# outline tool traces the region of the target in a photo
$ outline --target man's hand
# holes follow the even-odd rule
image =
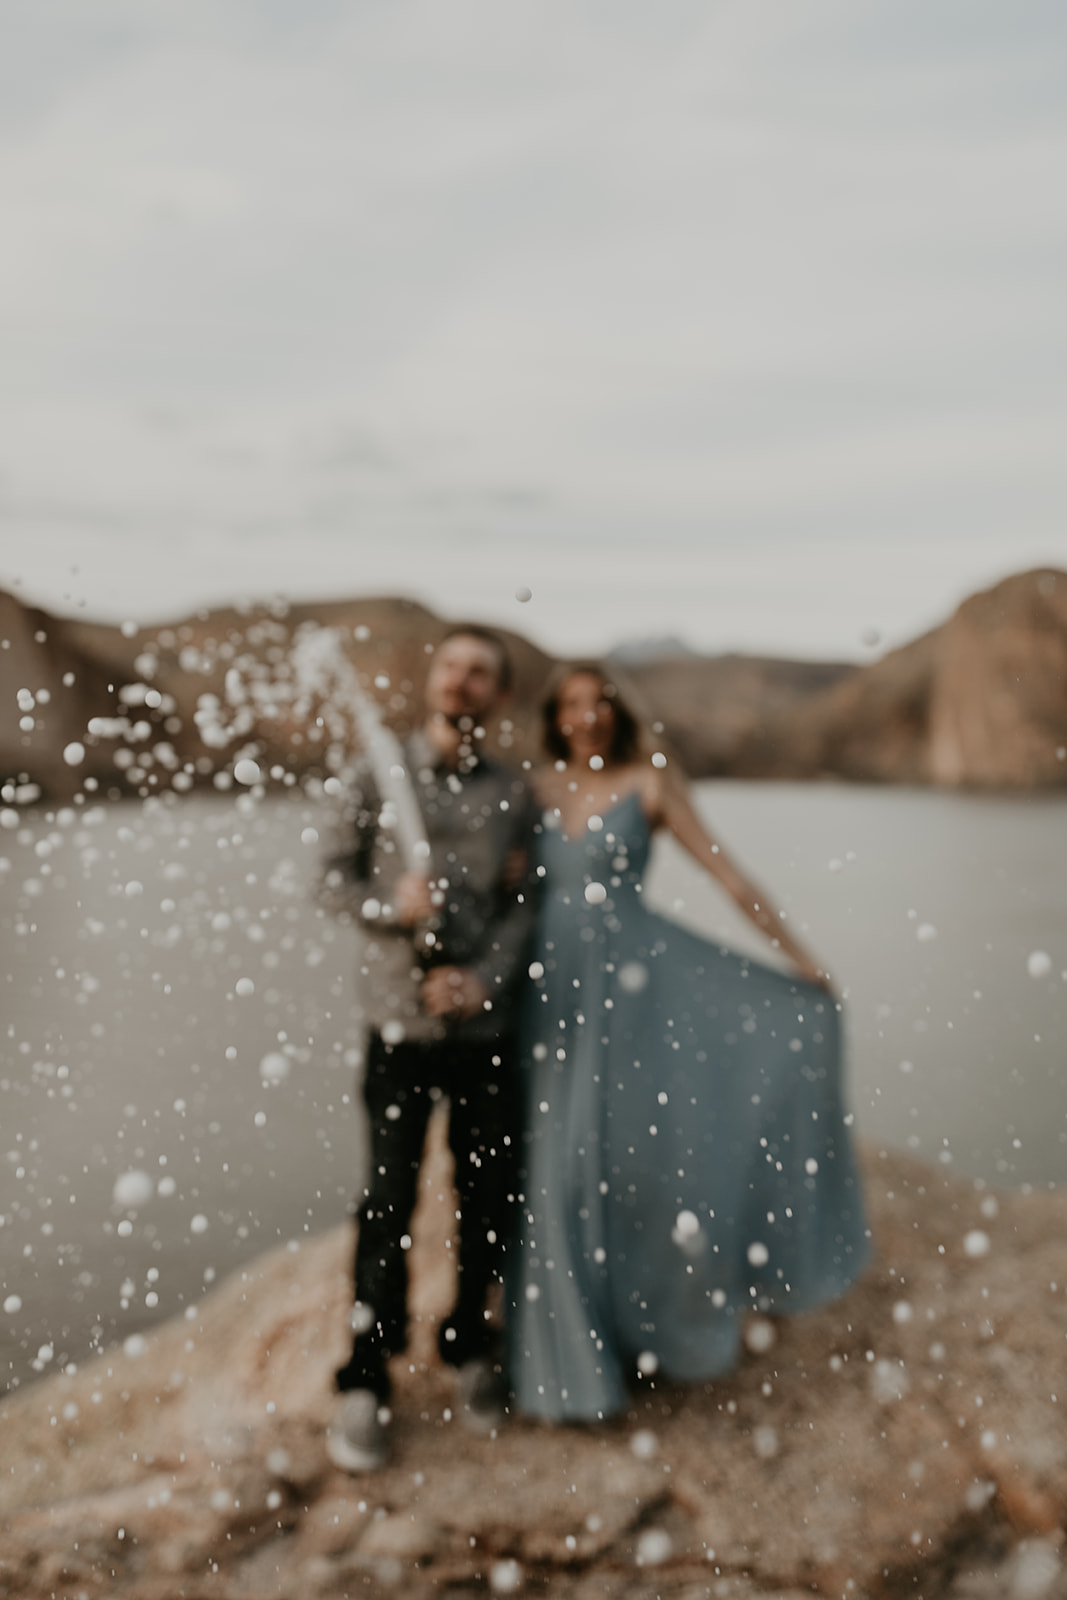
[[[424,978],[421,991],[423,1009],[429,1016],[466,1020],[479,1013],[489,996],[486,987],[473,969],[451,965],[432,968]]]
[[[505,889],[509,892],[515,891],[523,884],[529,869],[528,853],[524,848],[518,847],[509,851],[505,859],[501,880]]]
[[[412,927],[421,921],[430,919],[436,913],[430,884],[427,878],[418,873],[404,873],[396,880],[393,896],[394,915],[398,924],[405,927]]]

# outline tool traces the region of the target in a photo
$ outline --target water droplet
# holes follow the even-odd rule
[[[288,1057],[281,1052],[273,1051],[264,1055],[259,1064],[260,1077],[264,1083],[278,1083],[287,1078],[290,1072],[290,1062]]]
[[[124,1172],[115,1180],[112,1193],[113,1202],[123,1209],[136,1209],[146,1204],[152,1197],[155,1187],[150,1176],[142,1170],[135,1169]]]
[[[648,968],[642,963],[638,961],[628,961],[621,966],[617,975],[619,987],[626,993],[635,994],[642,992],[648,984],[649,978]]]
[[[658,1452],[658,1441],[654,1432],[648,1429],[641,1429],[634,1433],[630,1442],[631,1453],[639,1460],[651,1460]]]
[[[744,1332],[744,1343],[751,1352],[758,1354],[767,1353],[777,1341],[777,1331],[772,1321],[764,1317],[754,1317],[749,1319]]]
[[[755,1453],[760,1460],[768,1460],[773,1458],[778,1454],[780,1446],[777,1430],[772,1425],[760,1425],[753,1431],[753,1446]]]

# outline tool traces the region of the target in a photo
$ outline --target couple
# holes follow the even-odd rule
[[[458,1416],[476,1432],[499,1425],[509,1393],[520,1412],[554,1420],[596,1420],[626,1409],[633,1384],[659,1370],[672,1379],[710,1378],[734,1364],[745,1310],[801,1311],[842,1292],[863,1265],[867,1248],[862,1205],[840,1101],[839,1014],[822,972],[705,831],[683,786],[643,748],[635,717],[596,665],[569,668],[545,703],[545,745],[553,761],[528,784],[479,752],[482,725],[510,690],[510,667],[504,643],[484,629],[455,627],[433,653],[426,682],[427,722],[405,747],[432,854],[428,878],[401,870],[370,775],[362,772],[354,804],[355,849],[333,867],[352,886],[364,930],[363,991],[370,1029],[363,1090],[370,1131],[370,1177],[358,1210],[352,1354],[336,1376],[339,1399],[326,1441],[331,1460],[352,1473],[380,1468],[388,1453],[389,1358],[406,1346],[406,1239],[426,1124],[435,1099],[447,1094],[461,1212],[458,1304],[438,1335],[441,1357],[456,1370]],[[799,969],[798,981],[708,943],[645,910],[640,890],[652,832],[664,825]],[[485,1306],[492,1282],[504,1280],[507,1359],[496,1349]]]

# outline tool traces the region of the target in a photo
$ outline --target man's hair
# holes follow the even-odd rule
[[[490,629],[478,623],[457,623],[450,626],[438,642],[436,649],[455,637],[472,637],[492,648],[497,657],[498,667],[498,687],[503,694],[511,690],[513,683],[513,667],[510,653],[506,644],[502,637]]]

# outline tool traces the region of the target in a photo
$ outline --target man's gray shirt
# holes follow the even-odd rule
[[[336,910],[349,912],[363,931],[359,991],[366,1021],[389,1041],[446,1039],[487,1040],[513,1027],[515,1003],[533,930],[535,881],[529,862],[536,808],[525,780],[491,758],[479,754],[451,769],[421,730],[403,745],[406,765],[424,820],[430,851],[428,875],[443,897],[432,924],[410,929],[397,924],[392,903],[396,880],[406,869],[392,831],[382,823],[382,800],[369,765],[361,762],[356,771],[348,815],[354,837],[349,848],[329,863],[325,885],[327,902]],[[469,1019],[445,1022],[425,1015],[419,1000],[422,978],[429,967],[447,964],[473,968],[489,992],[488,1008]]]

